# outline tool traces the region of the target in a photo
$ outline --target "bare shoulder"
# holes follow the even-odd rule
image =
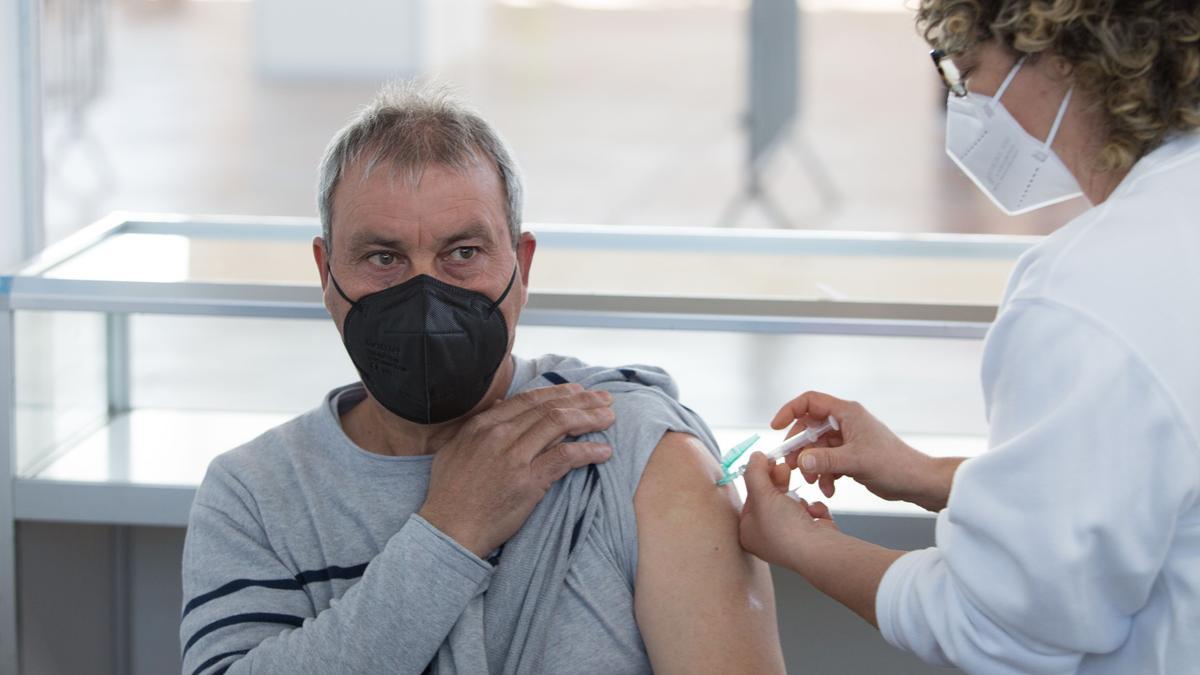
[[[722,475],[717,461],[702,441],[690,434],[678,432],[667,432],[650,457],[635,495],[635,507],[639,513],[639,525],[644,510],[658,518],[668,513],[680,511],[706,503],[717,513],[727,510],[735,517],[741,503],[733,486],[719,487],[714,484]]]
[[[719,487],[714,484],[721,474],[716,460],[700,440],[686,433],[665,433],[649,461],[635,497],[638,538],[638,559],[635,589],[635,607],[639,627],[656,672],[783,672],[770,573],[766,564],[742,550],[738,538],[739,498],[733,486]]]

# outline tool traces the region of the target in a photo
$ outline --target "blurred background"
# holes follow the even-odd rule
[[[43,39],[46,240],[53,241],[115,209],[168,212],[314,216],[315,166],[334,131],[388,79],[430,76],[452,85],[508,138],[526,175],[529,222],[823,229],[848,231],[1044,233],[1082,207],[1077,201],[1017,218],[1000,215],[943,154],[944,93],[903,0],[803,0],[794,8],[792,25],[754,24],[750,0],[342,0],[334,6],[326,0],[44,0]],[[741,206],[753,181],[766,199]]]

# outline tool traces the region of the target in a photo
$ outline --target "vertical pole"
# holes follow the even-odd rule
[[[40,250],[42,245],[41,209],[42,199],[40,96],[40,77],[36,74],[39,63],[37,25],[38,0],[18,0],[12,3],[0,3],[0,224],[0,269],[8,269]]]
[[[116,675],[131,673],[131,620],[130,602],[131,580],[130,541],[130,527],[122,525],[114,525],[110,527],[112,535],[112,566],[113,570],[112,591],[112,672]]]
[[[43,176],[41,107],[40,0],[17,0],[0,4],[0,271],[9,269],[40,251],[44,244],[43,213]],[[19,646],[13,485],[16,471],[14,318],[9,301],[11,279],[0,275],[0,673],[16,675],[19,671]]]
[[[108,413],[110,418],[126,413],[131,409],[129,324],[130,318],[128,314],[108,313],[105,318],[106,326],[107,360],[107,387]]]
[[[119,524],[111,526],[112,538],[112,567],[113,571],[112,588],[112,672],[118,674],[131,672],[131,620],[130,597],[131,588],[130,553],[130,528]],[[105,315],[106,331],[108,416],[110,420],[130,410],[130,374],[129,314],[110,313]]]
[[[18,31],[20,82],[22,150],[21,164],[22,174],[23,238],[23,259],[28,259],[40,252],[45,246],[44,211],[44,170],[42,110],[41,43],[41,0],[18,0],[19,14]]]
[[[15,468],[15,440],[14,425],[15,413],[14,370],[15,362],[13,316],[8,300],[8,279],[0,276],[0,358],[3,362],[0,366],[0,673],[18,673],[17,588],[15,555],[15,533],[13,487]]]

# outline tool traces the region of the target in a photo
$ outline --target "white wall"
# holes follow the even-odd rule
[[[254,49],[259,72],[266,77],[288,80],[324,80],[375,81],[430,74],[446,64],[477,49],[485,37],[488,4],[487,0],[340,0],[334,12],[328,0],[257,0],[254,4]]]

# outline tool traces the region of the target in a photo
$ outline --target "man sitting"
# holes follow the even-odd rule
[[[526,360],[511,354],[537,242],[521,228],[521,185],[509,151],[487,123],[436,90],[409,85],[387,89],[332,140],[320,168],[319,202],[323,233],[312,244],[326,304],[363,382],[336,389],[315,409],[214,460],[193,505],[183,562],[184,606],[181,631],[184,673],[500,673],[783,672],[769,569],[738,546],[738,498],[732,487],[717,488],[716,445],[703,422],[680,404],[671,379],[655,367],[599,368],[559,355]]]

